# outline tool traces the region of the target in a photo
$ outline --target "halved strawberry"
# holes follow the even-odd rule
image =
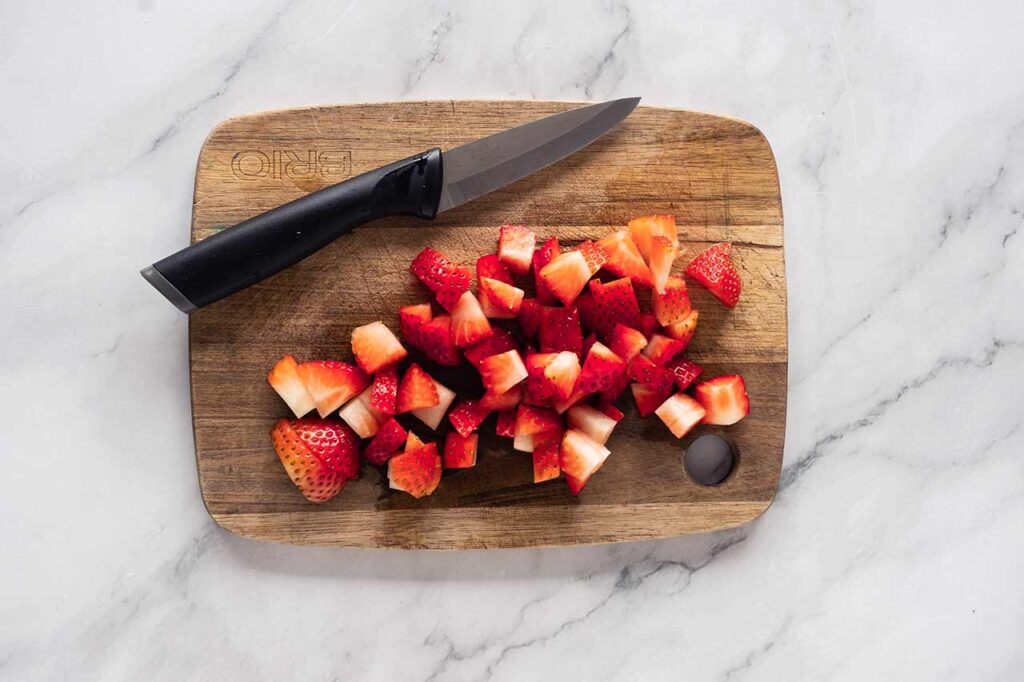
[[[699,316],[698,311],[694,310],[683,320],[665,328],[665,334],[684,343],[683,349],[689,344],[695,333]]]
[[[379,431],[379,424],[378,415],[383,414],[369,408],[369,394],[373,392],[370,386],[358,397],[349,401],[339,412],[339,416],[360,438],[365,439],[373,437]],[[364,400],[363,395],[367,396]]]
[[[671,396],[671,389],[667,390],[660,390],[644,384],[636,383],[632,383],[630,386],[632,393],[638,412],[641,417],[647,417],[654,413],[661,404]]]
[[[719,243],[710,247],[692,260],[685,268],[685,273],[704,286],[727,307],[732,308],[737,304],[741,291],[741,280],[731,258],[731,243]]]
[[[491,311],[485,310],[485,315],[493,319],[515,319],[521,307],[524,296],[524,290],[498,280],[484,277],[479,282],[478,290],[480,297],[481,308],[487,307]],[[483,306],[486,300],[488,306]]]
[[[600,245],[590,240],[587,240],[577,245],[574,249],[579,251],[583,256],[588,267],[590,276],[595,275],[608,260],[608,255]]]
[[[476,265],[476,272],[478,284],[484,278],[496,279],[507,284],[515,284],[511,274],[496,254],[487,254],[478,259]]]
[[[440,400],[433,378],[417,364],[413,363],[409,367],[402,378],[397,392],[396,405],[396,413],[410,412],[418,409],[432,407],[438,405]]]
[[[286,353],[275,365],[268,374],[268,381],[280,397],[285,401],[296,417],[302,417],[315,407],[315,402],[303,383],[297,371],[298,364],[292,355]]]
[[[656,288],[652,293],[652,308],[659,323],[664,326],[671,325],[684,319],[688,316],[692,309],[685,282],[682,278],[675,276],[669,276],[664,289],[661,293]]]
[[[638,328],[648,339],[654,333],[661,329],[656,318],[652,313],[644,313],[641,317],[641,322]]]
[[[548,364],[556,357],[558,353],[529,353],[525,359],[525,365],[528,373],[528,377],[525,383],[525,392],[524,401],[530,404],[542,406],[547,404],[553,395],[553,389],[544,378],[544,371]]]
[[[351,342],[353,353],[358,364],[366,373],[373,374],[385,367],[396,364],[407,356],[407,351],[391,330],[379,320],[356,328],[351,332]]]
[[[435,380],[433,380],[435,390],[436,390],[439,400],[438,404],[432,407],[426,407],[414,410],[411,413],[421,421],[433,430],[437,429],[449,407],[457,395],[452,390]]]
[[[586,394],[602,391],[613,385],[618,378],[626,372],[627,363],[604,344],[596,341],[587,354],[577,381],[576,388]]]
[[[308,501],[315,502],[325,502],[338,494],[348,480],[358,475],[359,461],[359,445],[356,436],[343,423],[318,419],[277,420],[271,431],[272,441],[276,452],[289,477]]]
[[[676,438],[682,438],[697,424],[705,417],[705,410],[700,403],[684,393],[677,393],[665,401],[655,412],[659,418],[663,421]]]
[[[625,362],[629,362],[647,346],[647,337],[641,332],[628,326],[617,323],[607,338],[609,348]]]
[[[595,407],[605,415],[617,422],[621,421],[624,417],[624,413],[613,405],[608,403],[598,403]]]
[[[463,293],[451,312],[451,338],[456,347],[463,348],[477,343],[489,336],[493,333],[492,327],[483,312],[477,298],[469,291]]]
[[[503,393],[499,393],[487,392],[481,397],[480,402],[481,407],[491,410],[509,410],[514,408],[522,401],[523,395],[523,384],[521,383]]]
[[[666,236],[656,236],[652,238],[650,258],[648,260],[652,276],[653,287],[656,292],[663,292],[670,274],[673,263],[677,255],[677,248]]]
[[[378,372],[373,380],[369,402],[369,406],[376,410],[385,414],[395,414],[397,407],[398,373],[398,366],[391,366]]]
[[[478,428],[483,421],[490,414],[491,410],[487,408],[482,407],[479,401],[471,400],[464,400],[454,407],[448,414],[448,418],[452,425],[459,434],[463,436],[467,436]]]
[[[567,400],[572,393],[581,372],[579,358],[575,353],[568,351],[561,351],[548,364],[544,371],[544,378],[553,389],[555,397],[559,400]]]
[[[472,468],[476,464],[479,434],[471,433],[463,435],[452,430],[447,434],[443,457],[443,466],[447,469]]]
[[[500,437],[515,437],[516,409],[509,409],[498,412],[496,424],[496,435]]]
[[[570,408],[567,415],[567,423],[570,429],[574,429],[583,433],[596,442],[604,446],[618,422],[596,408],[583,404],[577,404]]]
[[[629,233],[638,250],[645,260],[650,264],[652,241],[655,236],[662,236],[668,238],[673,245],[678,246],[678,238],[675,217],[671,215],[653,215],[632,219],[628,224]]]
[[[537,237],[533,231],[523,226],[505,224],[500,227],[498,249],[497,254],[502,263],[508,267],[514,275],[524,275],[528,273],[531,264]]]
[[[478,363],[478,368],[483,384],[488,391],[498,394],[504,393],[528,377],[528,373],[522,359],[517,350],[511,350],[503,353],[485,358]]]
[[[581,355],[583,337],[578,315],[575,310],[567,308],[545,308],[539,327],[539,346],[542,353],[566,351]]]
[[[678,390],[682,391],[689,387],[703,371],[703,368],[698,364],[684,358],[678,358],[666,367],[674,372],[675,383]]]
[[[628,375],[635,381],[652,387],[661,392],[669,392],[674,384],[674,376],[673,372],[657,365],[649,358],[643,355],[637,355],[630,363],[628,367]]]
[[[427,246],[415,257],[410,266],[410,271],[415,275],[429,288],[434,292],[438,303],[448,310],[452,310],[462,294],[470,288],[471,273],[469,269],[457,264],[443,254]]]
[[[517,408],[515,426],[515,435],[529,435],[563,428],[561,416],[549,409],[522,404]]]
[[[524,338],[528,340],[533,338],[537,334],[543,315],[545,308],[537,299],[524,299],[521,305],[517,320],[521,332]]]
[[[559,454],[562,434],[560,429],[540,433],[533,435],[533,453],[532,457],[535,483],[551,480],[559,477],[561,473],[559,462]]]
[[[372,441],[366,447],[363,454],[365,459],[370,463],[376,465],[382,464],[396,453],[406,440],[407,434],[405,430],[397,420],[393,417],[380,426]]]
[[[406,438],[404,449],[408,451],[416,448],[421,447],[425,444],[416,434],[409,430],[407,433],[407,440]]]
[[[630,278],[622,278],[605,284],[598,280],[591,280],[589,287],[594,298],[596,317],[594,324],[594,330],[600,337],[605,338],[613,330],[615,325],[620,323],[637,329],[641,323],[641,315],[638,302]]]
[[[341,361],[309,361],[297,365],[296,372],[309,394],[314,400],[317,410],[321,417],[325,417],[339,408],[346,402],[361,392],[369,385],[370,379],[360,368]]]
[[[712,379],[698,383],[695,388],[695,396],[706,412],[703,421],[708,424],[723,425],[735,424],[749,414],[750,406],[744,380],[740,375],[735,374],[716,377]]]
[[[606,447],[594,441],[586,435],[574,429],[568,429],[562,439],[560,450],[560,466],[567,476],[571,476],[580,486],[574,494],[578,493],[594,473],[601,468],[610,453]]]
[[[550,291],[566,306],[571,306],[590,278],[591,274],[586,258],[581,251],[566,251],[557,256],[540,271],[540,278]]]
[[[465,349],[464,353],[465,359],[475,366],[484,358],[512,350],[517,349],[516,341],[512,334],[500,327],[493,327],[493,334],[482,341]]]
[[[656,365],[665,366],[684,350],[686,343],[661,334],[653,333],[650,338],[648,344],[643,350],[643,354],[650,358]]]
[[[543,281],[540,276],[540,272],[552,259],[560,254],[561,250],[557,237],[551,237],[540,246],[534,253],[532,259],[532,267],[535,283],[535,288],[537,300],[542,304],[549,305],[557,302],[557,298],[551,292]]]
[[[437,450],[436,444],[430,443],[391,458],[388,462],[388,474],[389,484],[392,489],[400,490],[408,493],[417,499],[430,494],[436,490],[441,480],[442,462]]]
[[[649,287],[653,286],[650,270],[629,234],[625,231],[617,231],[598,241],[598,244],[609,257],[603,265],[604,269],[617,276],[630,278],[634,285]]]

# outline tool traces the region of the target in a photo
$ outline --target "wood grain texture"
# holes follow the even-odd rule
[[[656,538],[731,527],[754,519],[771,504],[779,480],[784,439],[787,383],[787,331],[782,210],[774,158],[764,135],[747,123],[695,112],[640,107],[617,129],[563,162],[429,221],[390,218],[362,227],[297,265],[249,289],[199,311],[190,317],[191,382],[197,463],[203,498],[212,517],[225,528],[251,538],[303,544],[438,549],[563,545]],[[304,359],[352,359],[348,338],[352,328],[380,318],[397,330],[397,307],[428,300],[427,292],[407,271],[409,260],[427,244],[468,265],[496,246],[497,226],[506,221],[530,225],[541,238],[556,234],[565,245],[605,235],[632,217],[652,213],[674,213],[680,226],[681,254],[676,271],[710,242],[731,240],[745,290],[737,309],[727,310],[697,285],[690,288],[701,322],[688,354],[713,374],[739,372],[746,378],[753,412],[733,427],[700,427],[678,442],[656,418],[639,420],[628,393],[618,402],[627,415],[610,439],[611,458],[578,498],[570,497],[562,480],[534,486],[530,456],[511,452],[510,440],[493,437],[494,416],[483,424],[477,467],[446,475],[437,494],[419,501],[389,490],[379,470],[369,467],[335,499],[323,505],[308,504],[287,478],[270,444],[269,429],[288,410],[264,381],[268,370],[285,351]],[[557,102],[437,101],[326,107],[255,114],[222,122],[204,143],[198,163],[191,237],[193,241],[309,192],[436,145],[445,149],[575,105]],[[705,488],[690,480],[681,466],[683,451],[697,435],[720,431],[736,444],[740,463],[723,485]],[[472,371],[428,368],[451,388],[473,389]],[[417,434],[433,439],[428,428],[412,419]]]

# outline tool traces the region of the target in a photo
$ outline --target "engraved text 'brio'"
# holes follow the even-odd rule
[[[319,150],[311,149],[303,151],[283,150],[266,151],[251,149],[237,152],[233,155],[231,165],[233,176],[242,180],[281,179],[299,180],[320,177],[336,181],[351,175],[351,152],[342,150]]]

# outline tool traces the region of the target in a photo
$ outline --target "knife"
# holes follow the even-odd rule
[[[182,312],[190,313],[260,281],[311,255],[354,227],[384,216],[407,215],[428,219],[547,167],[583,148],[619,124],[637,105],[641,98],[625,98],[577,108],[530,122],[443,152],[437,147],[312,193],[254,217],[193,244],[141,270],[141,275]]]

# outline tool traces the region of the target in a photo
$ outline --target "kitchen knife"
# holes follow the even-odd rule
[[[354,227],[384,216],[409,215],[432,220],[436,215],[520,179],[574,153],[616,126],[638,106],[639,98],[625,98],[577,108],[527,123],[444,152],[437,147],[312,193],[226,229],[142,269],[141,275],[183,312],[190,313],[260,281],[314,253]]]

